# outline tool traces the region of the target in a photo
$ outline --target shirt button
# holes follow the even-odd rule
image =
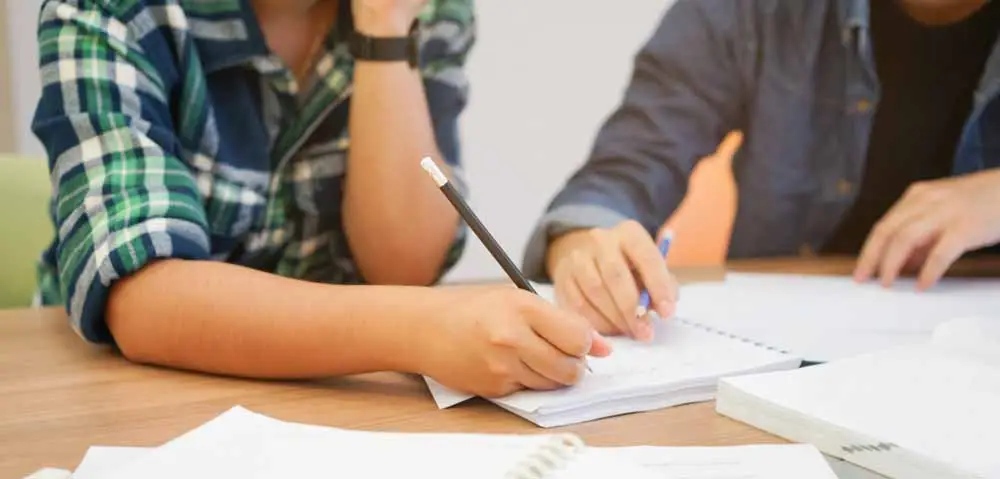
[[[852,194],[854,190],[854,185],[849,181],[845,179],[841,179],[837,181],[836,188],[838,193],[842,196],[848,196]]]
[[[860,113],[865,113],[871,110],[873,104],[869,100],[865,99],[860,99],[862,100],[857,101],[855,105],[855,110]]]

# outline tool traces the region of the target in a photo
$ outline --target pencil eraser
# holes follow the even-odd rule
[[[447,177],[430,157],[424,157],[421,162],[421,166],[432,178],[434,180],[438,187],[444,186],[448,181]]]

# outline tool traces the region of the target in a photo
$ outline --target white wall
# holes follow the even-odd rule
[[[567,177],[584,161],[600,124],[619,102],[631,71],[633,55],[651,34],[671,0],[478,0],[479,38],[468,67],[472,89],[471,105],[463,120],[463,151],[471,187],[473,208],[516,262],[520,264],[526,241],[538,216]],[[475,279],[504,276],[502,271],[475,238],[470,238],[466,255],[448,279]]]
[[[604,0],[476,0],[480,35],[468,67],[472,88],[472,101],[462,122],[464,158],[472,192],[471,201],[482,219],[518,264],[523,254],[524,244],[537,218],[566,177],[585,159],[598,126],[619,101],[631,69],[632,56],[651,33],[671,0],[630,0],[615,2]],[[36,19],[41,0],[7,0],[9,26],[3,46],[9,49],[13,74],[16,140],[22,154],[42,157],[42,150],[28,128],[40,89],[35,40]],[[470,238],[466,255],[448,279],[459,280],[502,277],[502,271],[475,238]]]
[[[11,95],[14,118],[14,150],[23,155],[41,158],[44,154],[41,146],[30,131],[30,123],[40,92],[40,82],[38,70],[36,30],[38,14],[42,0],[6,0],[7,20],[6,31],[0,33],[0,42],[8,52],[11,69],[9,78],[12,91]]]

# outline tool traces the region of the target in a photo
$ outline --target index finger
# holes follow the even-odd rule
[[[565,354],[573,357],[580,358],[590,353],[596,338],[594,327],[583,317],[570,311],[558,308],[543,302],[529,315],[529,324],[533,331],[540,337]]]
[[[925,211],[926,201],[911,193],[905,193],[874,226],[866,239],[855,268],[854,275],[855,280],[861,282],[868,281],[876,272],[882,260],[889,242],[898,231],[901,226],[911,221],[911,219]]]
[[[667,318],[677,299],[676,290],[672,276],[668,271],[665,256],[666,252],[656,245],[644,230],[640,233],[636,232],[630,232],[622,239],[623,249],[630,262],[636,271],[649,298],[651,307],[663,316]],[[672,238],[669,232],[662,246],[665,250]]]

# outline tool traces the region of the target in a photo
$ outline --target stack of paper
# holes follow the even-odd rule
[[[666,321],[655,321],[655,339],[649,343],[642,343],[623,338],[610,338],[614,353],[606,358],[589,358],[591,372],[574,386],[552,391],[520,391],[504,398],[490,399],[497,405],[542,427],[556,427],[624,414],[651,410],[695,402],[711,400],[714,396],[719,378],[750,373],[798,368],[801,362],[799,358],[717,331],[709,330],[679,318]],[[440,408],[449,407],[472,397],[449,390],[427,377],[429,388]]]
[[[910,478],[1000,478],[1000,406],[1000,322],[994,320],[960,319],[943,324],[936,329],[931,341],[918,345],[909,345],[797,370],[726,379],[720,385],[717,408],[721,413],[791,440],[813,443],[824,452],[891,477]]]
[[[621,477],[632,479],[836,479],[817,449],[807,445],[770,445],[714,448],[673,448],[657,447],[587,448],[566,435],[531,435],[417,434],[362,432],[282,422],[237,407],[200,427],[158,448],[92,447],[73,475],[73,479],[165,478],[210,479],[233,477],[256,479],[320,477],[348,477],[354,479],[404,477],[538,479],[579,479]]]

